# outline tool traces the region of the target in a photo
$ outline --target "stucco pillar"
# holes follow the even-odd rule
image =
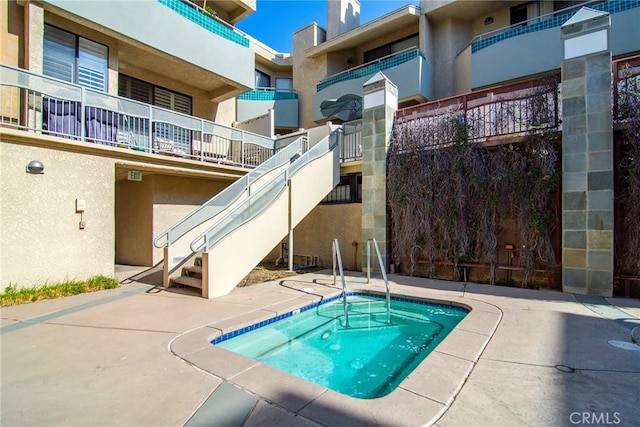
[[[377,239],[387,271],[390,263],[390,256],[388,246],[386,189],[386,157],[395,113],[398,107],[398,88],[380,71],[363,85],[362,153],[363,160],[362,187],[362,232],[363,248],[366,248],[367,239],[374,237]],[[363,250],[363,269],[367,269],[366,250]],[[374,270],[379,270],[377,261],[373,262]]]
[[[562,114],[563,118],[562,157],[563,214],[562,221],[563,238],[562,259],[562,273],[563,291],[573,293],[606,296],[611,296],[613,287],[613,192],[614,184],[612,114],[612,62],[609,39],[610,18],[608,14],[583,8],[561,27],[564,56],[562,67]]]
[[[41,4],[29,0],[24,6],[24,18],[25,46],[26,50],[25,55],[25,68],[33,72],[41,74],[43,70],[44,32],[45,21],[44,10]]]

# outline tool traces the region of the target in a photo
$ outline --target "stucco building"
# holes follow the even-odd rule
[[[185,1],[179,0],[86,2],[20,0],[5,2],[0,8],[2,42],[0,198],[2,203],[0,282],[27,285],[100,274],[113,275],[113,263],[153,266],[170,259],[165,276],[180,274],[180,268],[194,254],[169,253],[157,238],[199,206],[260,165],[277,150],[293,142],[314,146],[339,127],[338,171],[316,180],[324,182],[294,220],[289,206],[287,223],[249,261],[280,258],[283,237],[300,260],[331,265],[331,237],[341,237],[346,268],[358,270],[363,266],[363,179],[363,88],[379,71],[396,87],[398,109],[475,93],[487,100],[500,91],[490,89],[551,73],[559,74],[567,57],[563,27],[584,5],[591,9],[608,20],[606,49],[612,59],[629,58],[640,53],[640,1],[423,1],[405,6],[369,22],[361,23],[358,0],[328,0],[326,29],[313,22],[293,34],[293,53],[277,52],[233,26],[246,15],[257,12],[255,1]],[[34,159],[44,165],[44,173],[24,171]],[[21,267],[27,259],[39,261],[27,269]],[[327,183],[340,184],[327,195]],[[299,185],[311,188],[314,176]],[[252,193],[249,183],[242,191]]]

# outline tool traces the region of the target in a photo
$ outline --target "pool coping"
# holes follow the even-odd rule
[[[361,399],[350,397],[211,344],[212,340],[221,335],[303,307],[340,293],[341,289],[334,287],[300,288],[301,297],[280,303],[268,304],[261,308],[230,319],[220,320],[184,333],[175,338],[169,345],[171,351],[186,362],[269,403],[302,417],[328,425],[344,424],[346,419],[357,419],[363,424],[398,425],[398,420],[407,425],[430,425],[436,422],[455,400],[497,328],[502,318],[502,311],[494,305],[452,292],[444,297],[440,291],[437,295],[431,290],[391,282],[391,295],[441,304],[461,306],[470,310],[468,314],[426,358],[388,395],[373,399]],[[384,293],[384,284],[379,280],[373,280],[371,284],[350,284],[347,292]]]

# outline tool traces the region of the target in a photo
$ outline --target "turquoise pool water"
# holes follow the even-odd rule
[[[381,397],[391,392],[446,336],[467,314],[469,310],[459,307],[395,298],[391,299],[391,324],[387,324],[386,302],[384,297],[368,294],[352,293],[347,295],[348,317],[348,328],[345,324],[342,298],[336,297],[216,338],[212,343],[218,346],[256,360],[281,370],[350,396],[367,399]]]

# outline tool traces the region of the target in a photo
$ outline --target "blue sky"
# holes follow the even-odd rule
[[[294,32],[315,21],[322,27],[326,29],[326,0],[257,0],[255,13],[240,21],[236,26],[241,30],[279,52],[292,53],[292,36]],[[361,24],[365,23],[408,4],[418,4],[418,0],[360,0]]]

